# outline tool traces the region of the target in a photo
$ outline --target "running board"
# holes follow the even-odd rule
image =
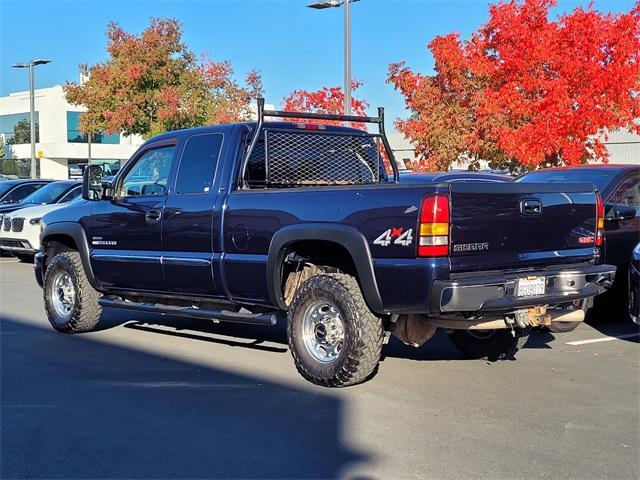
[[[217,322],[228,322],[261,325],[275,325],[277,321],[277,315],[274,313],[245,313],[222,310],[220,311],[203,309],[191,307],[183,307],[154,303],[144,303],[128,301],[113,297],[104,296],[99,299],[99,304],[105,307],[119,308],[152,313],[158,313],[164,315],[172,315],[182,317],[196,318],[216,321]]]

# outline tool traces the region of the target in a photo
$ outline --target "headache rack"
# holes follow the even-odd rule
[[[290,112],[264,109],[264,98],[257,98],[258,116],[256,129],[245,152],[240,170],[240,183],[245,189],[258,185],[275,187],[296,186],[369,184],[380,182],[383,167],[380,161],[380,152],[383,147],[392,168],[394,184],[399,182],[399,172],[385,132],[384,123],[384,109],[379,107],[377,117]],[[301,128],[284,128],[280,126],[265,126],[264,117],[309,120],[326,120],[359,123],[372,123],[378,125],[378,133],[370,133],[363,131],[338,131],[326,128],[324,124],[313,125],[301,124]],[[259,172],[259,178],[248,179],[247,175],[250,164],[252,173]]]

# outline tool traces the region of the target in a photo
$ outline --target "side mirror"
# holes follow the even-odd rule
[[[632,206],[619,204],[607,205],[605,220],[610,221],[615,221],[628,220],[632,219],[636,217],[636,208]]]
[[[82,198],[86,200],[95,201],[102,199],[103,189],[102,180],[103,172],[102,167],[98,165],[88,165],[84,170],[82,184]]]

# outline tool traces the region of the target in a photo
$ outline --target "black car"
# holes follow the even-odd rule
[[[640,325],[640,244],[639,242],[633,251],[633,253],[629,270],[629,313],[631,318],[635,323]]]
[[[29,179],[10,179],[6,180],[0,181],[0,207],[5,206],[8,204],[14,204],[19,202],[40,188],[52,182],[51,180]]]
[[[81,186],[81,182],[77,180],[68,180],[56,181],[46,180],[28,195],[17,202],[8,203],[0,203],[0,221],[2,221],[3,216],[16,210],[36,205],[52,204],[57,203],[68,193],[75,188],[79,189]],[[0,182],[1,189],[9,181]]]
[[[633,249],[640,239],[640,167],[636,165],[612,164],[604,165],[600,164],[545,169],[528,173],[516,180],[516,182],[539,183],[549,183],[586,182],[594,184],[600,192],[604,206],[604,233],[601,248],[601,263],[616,265],[617,271],[613,288],[594,300],[598,317],[604,319],[613,314],[618,318],[626,316],[628,311],[628,272]]]
[[[500,173],[463,170],[455,170],[444,172],[415,172],[407,170],[400,170],[401,183],[445,182],[470,182],[468,181],[497,183],[504,182],[512,182],[515,178],[508,175]]]

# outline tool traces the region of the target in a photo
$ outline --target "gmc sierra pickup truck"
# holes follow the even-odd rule
[[[265,111],[260,99],[257,122],[202,127],[165,133],[146,141],[111,181],[103,180],[100,166],[88,166],[83,176],[83,203],[49,213],[42,219],[41,250],[36,257],[36,277],[43,288],[46,313],[54,329],[67,333],[85,332],[95,328],[105,306],[221,321],[273,325],[279,320],[286,322],[289,346],[298,371],[312,383],[335,387],[360,383],[374,374],[383,345],[392,333],[411,346],[423,344],[441,327],[467,357],[511,358],[525,342],[532,328],[556,321],[581,321],[594,296],[610,287],[616,267],[598,263],[603,224],[602,201],[592,184],[562,184],[401,181],[385,134],[382,108],[376,118]],[[332,120],[378,124],[376,133],[313,121]]]

